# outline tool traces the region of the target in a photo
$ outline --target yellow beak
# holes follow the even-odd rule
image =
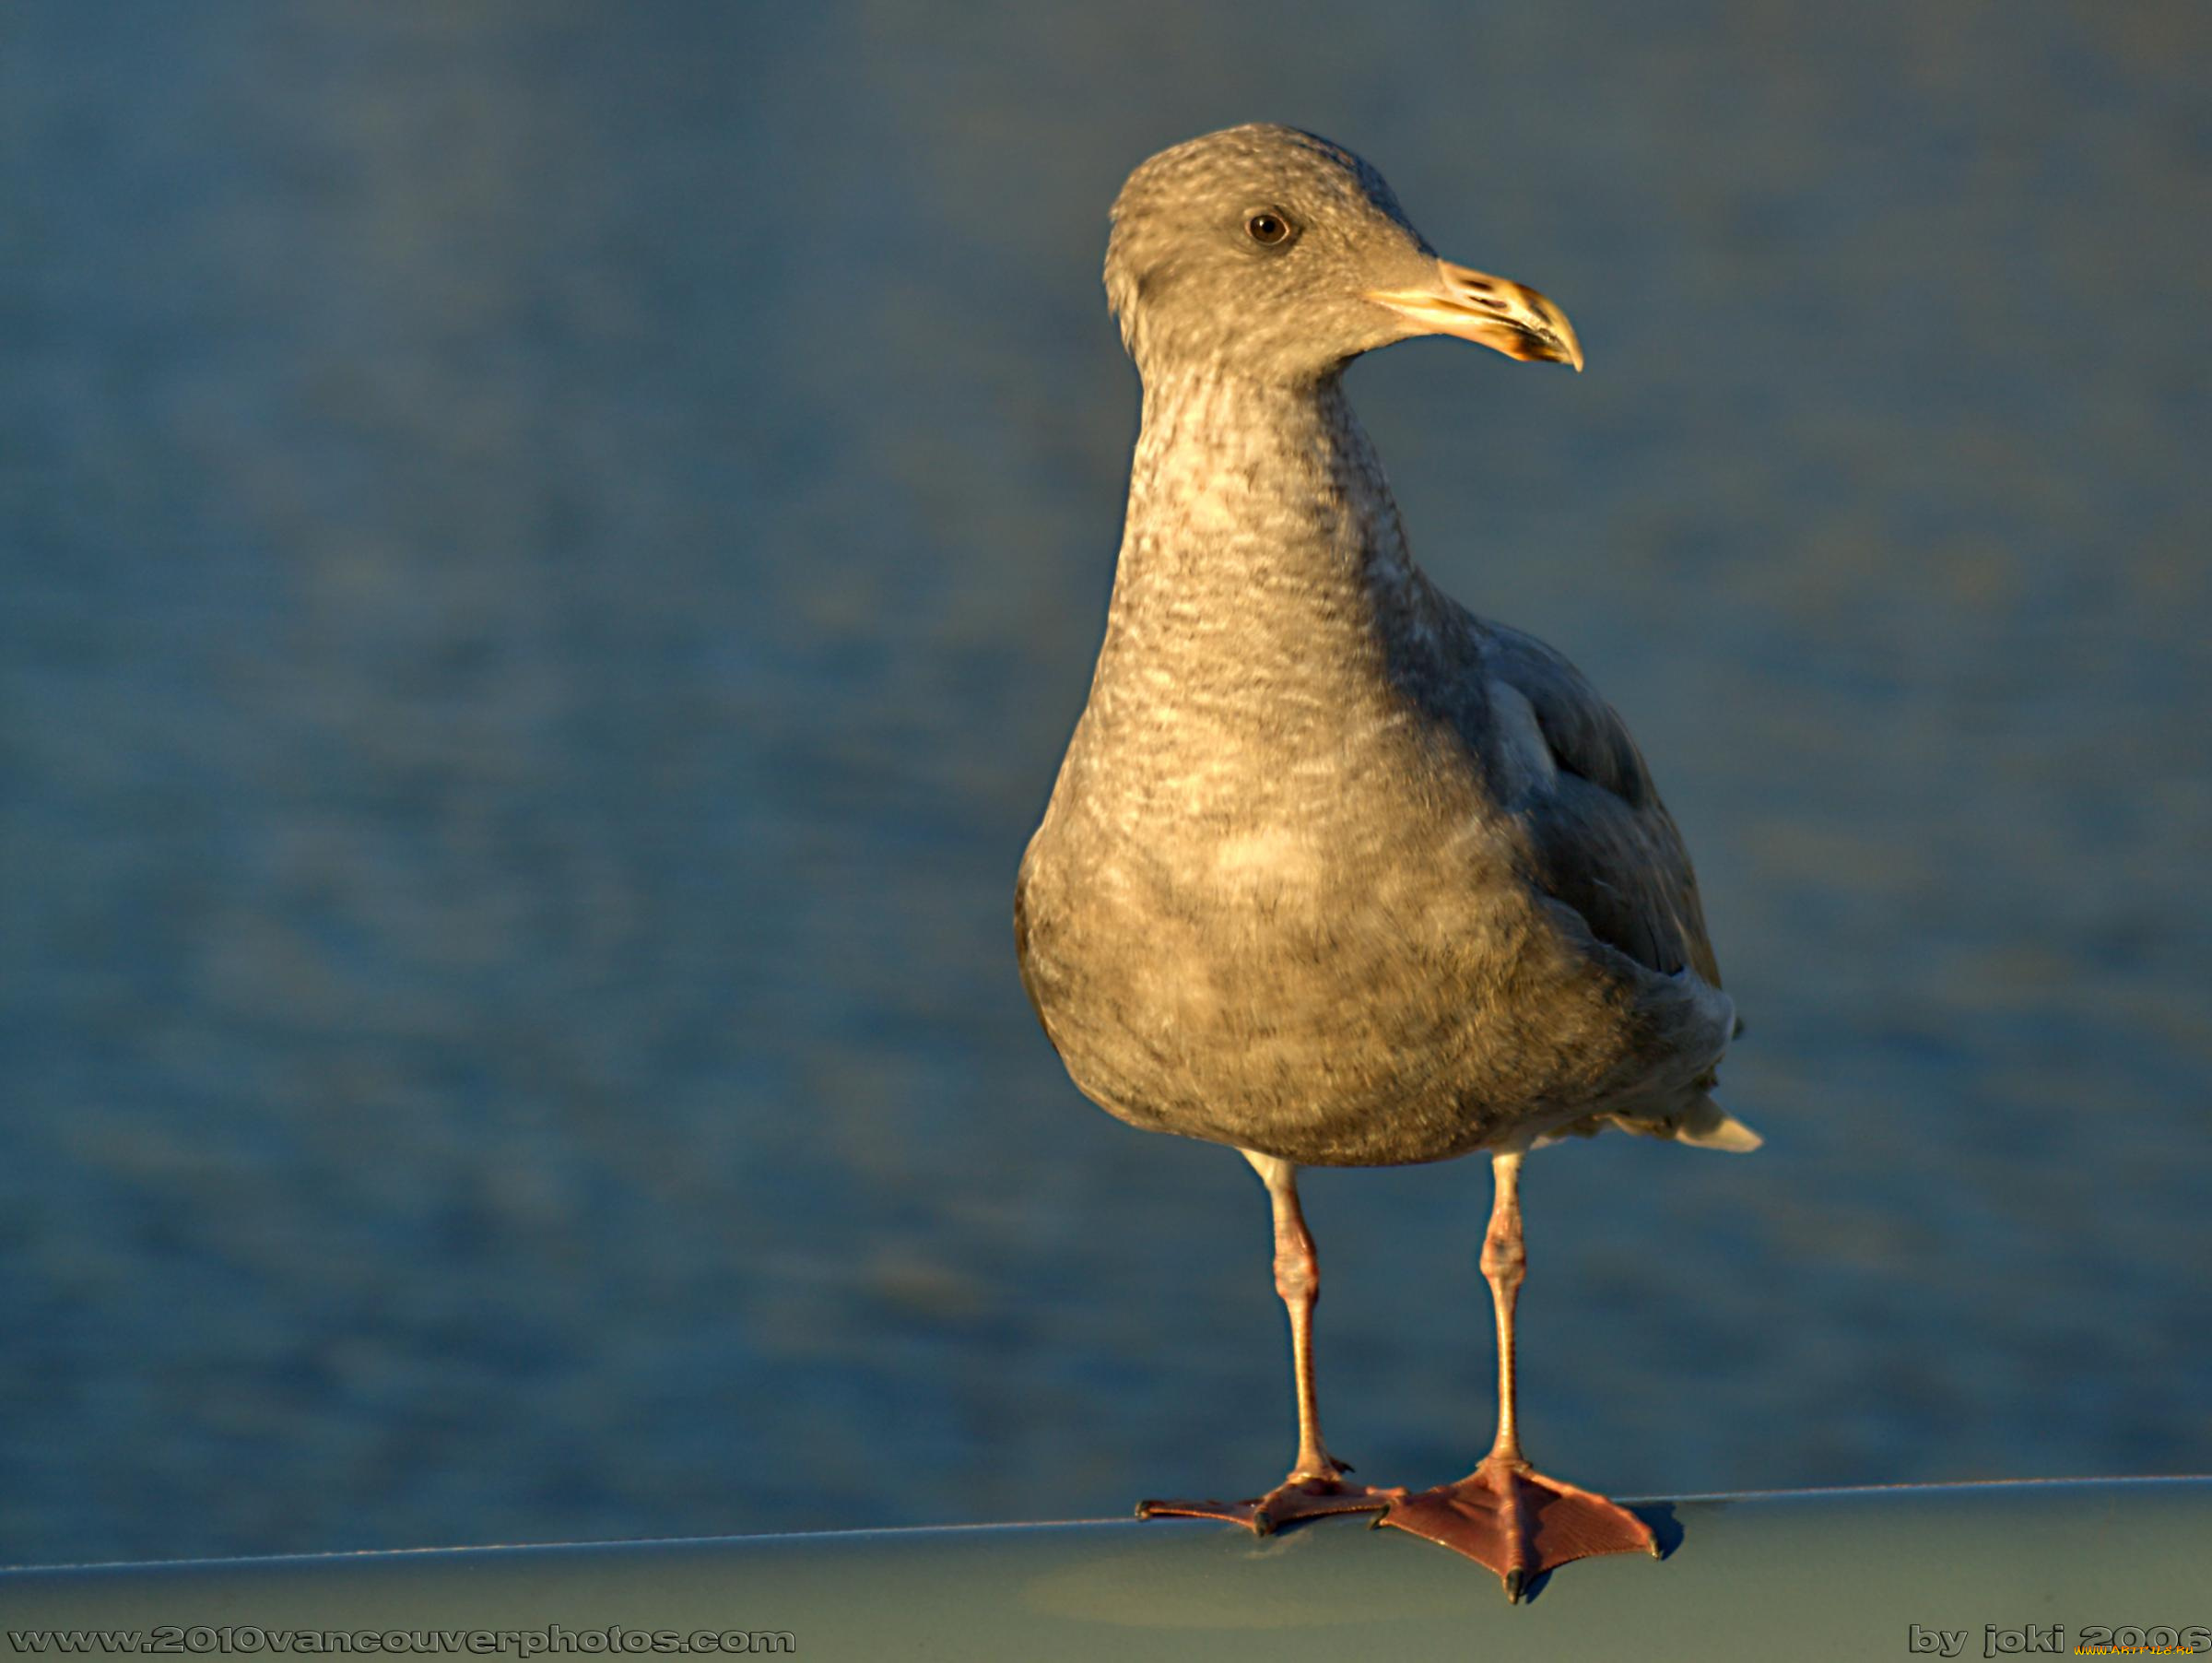
[[[1565,362],[1579,372],[1584,365],[1582,351],[1571,324],[1559,308],[1534,288],[1439,260],[1435,283],[1406,289],[1367,291],[1365,298],[1393,310],[1419,325],[1423,332],[1451,335],[1488,346],[1515,360]]]

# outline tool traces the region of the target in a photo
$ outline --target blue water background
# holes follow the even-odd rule
[[[1608,1138],[1534,1161],[1524,1366],[1530,1448],[1568,1477],[1621,1493],[2212,1468],[2212,13],[2188,0],[1279,5],[969,6],[13,0],[0,24],[0,1563],[1115,1515],[1143,1492],[1250,1492],[1291,1453],[1284,1345],[1260,1190],[1230,1152],[1124,1128],[1075,1093],[1026,1008],[1010,956],[1010,879],[1085,691],[1110,578],[1136,394],[1096,284],[1106,206],[1126,170],[1160,145],[1246,118],[1309,125],[1372,158],[1441,249],[1541,286],[1572,313],[1591,362],[1580,378],[1440,341],[1394,349],[1351,377],[1423,560],[1453,592],[1564,647],[1630,717],[1698,856],[1721,959],[1749,1022],[1724,1087],[1770,1147],[1744,1161]],[[1385,1481],[1453,1476],[1488,1440],[1490,1326],[1476,1261],[1488,1174],[1471,1163],[1312,1178],[1330,1441]]]

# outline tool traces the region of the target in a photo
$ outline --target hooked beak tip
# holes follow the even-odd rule
[[[1541,292],[1526,285],[1439,260],[1435,282],[1406,289],[1368,291],[1367,298],[1410,320],[1423,333],[1447,334],[1484,345],[1517,360],[1562,362],[1581,373],[1585,360],[1577,336],[1564,312]]]

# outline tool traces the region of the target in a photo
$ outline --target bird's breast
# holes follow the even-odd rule
[[[1058,793],[1026,861],[1022,880],[1024,974],[1048,1032],[1077,1082],[1098,1102],[1137,1124],[1320,1160],[1430,1159],[1465,1148],[1477,1129],[1458,1106],[1489,985],[1512,976],[1532,937],[1518,885],[1483,880],[1500,851],[1475,804],[1380,800],[1356,770],[1342,771],[1326,789],[1304,789],[1283,769],[1229,812],[1218,783],[1193,796],[1158,788],[1129,796]]]

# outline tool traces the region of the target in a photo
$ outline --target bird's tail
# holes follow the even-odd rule
[[[1559,1126],[1536,1139],[1533,1147],[1540,1148],[1571,1137],[1591,1138],[1610,1126],[1650,1137],[1680,1142],[1694,1147],[1740,1153],[1755,1150],[1764,1142],[1759,1134],[1725,1112],[1701,1089],[1690,1100],[1662,1114],[1636,1111],[1598,1114]]]
[[[1739,1153],[1756,1150],[1764,1140],[1757,1132],[1722,1109],[1710,1095],[1700,1091],[1685,1106],[1658,1120],[1630,1122],[1630,1129],[1648,1135],[1670,1138],[1694,1147]]]

